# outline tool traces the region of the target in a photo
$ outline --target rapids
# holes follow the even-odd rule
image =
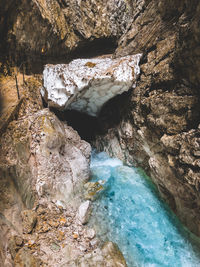
[[[183,227],[176,217],[163,202],[160,198],[156,189],[144,172],[136,168],[124,166],[120,160],[109,158],[105,152],[98,153],[94,152],[92,153],[91,167],[92,181],[98,181],[103,184],[104,189],[98,199],[94,203],[93,215],[90,223],[96,230],[99,236],[103,241],[110,240],[117,243],[125,258],[129,267],[195,267],[200,266],[200,258],[197,252],[198,250],[192,243],[189,238],[189,234]]]

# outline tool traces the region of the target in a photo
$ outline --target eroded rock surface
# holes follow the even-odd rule
[[[0,245],[1,249],[0,266],[41,266],[60,266],[70,260],[82,255],[87,251],[91,251],[97,246],[98,242],[89,243],[94,240],[94,236],[88,238],[87,228],[81,225],[76,218],[77,210],[80,203],[79,197],[83,183],[88,180],[89,176],[90,146],[87,142],[83,141],[75,131],[65,123],[61,122],[56,116],[47,109],[42,109],[42,101],[39,92],[41,85],[38,79],[31,77],[26,77],[26,84],[20,84],[20,92],[24,97],[14,116],[9,117],[7,124],[0,137],[1,145],[0,162],[1,184],[0,189],[1,193],[0,200]],[[12,107],[11,102],[15,103],[15,94],[13,94],[13,98],[8,101],[4,108],[5,112],[12,112]],[[12,76],[8,80],[12,84]]]
[[[0,23],[1,45],[2,57],[10,58],[14,61],[25,61],[27,69],[35,72],[42,71],[43,66],[43,62],[66,62],[71,58],[89,55],[94,52],[97,56],[99,52],[109,50],[109,45],[116,47],[116,40],[124,31],[131,17],[131,11],[132,7],[130,1],[120,0],[112,0],[108,1],[104,0],[89,0],[85,1],[81,0],[64,0],[60,1],[48,0],[31,0],[30,2],[22,1],[17,3],[14,1],[2,1],[0,5],[0,17],[2,18]]]
[[[88,199],[87,201],[83,202],[80,206],[78,210],[77,217],[78,221],[79,220],[81,224],[85,224],[89,221],[89,217],[91,212],[91,203]]]
[[[60,122],[55,115],[51,113],[46,109],[37,112],[20,120],[11,122],[8,129],[10,133],[6,132],[2,137],[1,142],[3,151],[1,156],[3,157],[5,152],[6,154],[4,159],[12,163],[12,173],[14,177],[17,175],[16,182],[22,194],[24,201],[29,208],[32,202],[32,198],[38,197],[40,198],[45,197],[54,198],[61,201],[66,201],[77,190],[80,180],[83,182],[89,178],[89,164],[90,146],[86,142],[81,140],[77,133],[70,127]],[[8,146],[12,143],[12,147]]]
[[[102,111],[101,124],[105,134],[99,135],[94,143],[98,149],[107,151],[111,156],[116,156],[129,164],[133,164],[137,166],[143,166],[150,175],[157,186],[162,196],[169,204],[182,221],[193,233],[200,235],[200,201],[199,182],[200,178],[199,157],[199,118],[200,114],[199,81],[199,73],[200,63],[198,54],[200,50],[199,41],[199,14],[200,6],[198,1],[175,1],[154,0],[150,1],[136,1],[137,8],[133,12],[133,21],[119,41],[119,45],[115,53],[116,57],[137,53],[143,53],[140,66],[141,70],[140,78],[131,96],[118,106],[113,102]],[[114,123],[112,117],[117,115]],[[113,126],[108,126],[111,121]]]
[[[42,93],[49,105],[55,107],[63,109],[71,109],[86,113],[92,116],[97,116],[99,113],[102,107],[107,101],[115,96],[135,87],[137,77],[140,73],[139,62],[141,54],[124,57],[117,59],[108,58],[80,59],[74,60],[68,65],[46,65],[43,73],[44,83],[44,89],[42,89]]]

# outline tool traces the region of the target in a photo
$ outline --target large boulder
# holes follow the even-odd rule
[[[141,54],[114,59],[107,57],[88,59],[81,59],[73,60],[69,65],[46,65],[43,73],[44,85],[44,89],[42,89],[42,93],[50,105],[62,109],[74,109],[88,114],[92,116],[97,116],[99,113],[103,105],[110,99],[117,95],[129,90],[131,87],[135,87],[137,77],[140,72],[139,63]]]
[[[60,121],[54,114],[47,109],[42,109],[42,103],[39,91],[41,84],[37,79],[30,77],[26,79],[26,85],[21,83],[21,76],[18,74],[20,93],[24,96],[21,100],[20,105],[16,100],[17,96],[15,87],[11,90],[12,86],[15,82],[14,77],[5,78],[6,80],[5,85],[2,79],[1,87],[4,93],[4,100],[9,94],[9,101],[4,101],[4,110],[2,111],[12,115],[8,116],[3,116],[6,120],[3,128],[1,128],[0,142],[0,176],[1,174],[0,184],[0,266],[13,266],[13,260],[16,266],[38,266],[37,260],[29,252],[32,247],[35,253],[35,235],[41,234],[49,232],[49,236],[45,241],[47,242],[53,233],[56,239],[56,235],[60,233],[62,238],[63,233],[56,230],[59,225],[62,229],[64,224],[69,226],[79,204],[79,193],[83,183],[89,178],[89,170],[90,154],[91,148],[89,144],[81,139],[75,130],[74,130],[65,123]],[[51,266],[55,266],[52,259],[48,256],[53,253],[48,250],[47,255]],[[69,202],[73,209],[69,209],[67,215],[64,216],[64,209],[69,206]],[[17,235],[23,239],[20,243],[14,239]],[[72,235],[74,228],[67,231]],[[36,257],[43,260],[40,254]],[[28,246],[28,250],[21,247]],[[43,215],[48,214],[48,219]],[[55,256],[60,257],[57,253]],[[68,217],[69,221],[65,218]]]
[[[81,183],[87,180],[89,176],[90,145],[81,139],[75,131],[64,123],[60,122],[56,116],[47,109],[43,109],[27,117],[22,120],[14,121],[9,125],[9,134],[5,133],[2,138],[3,152],[9,151],[6,156],[7,161],[12,162],[11,176],[12,174],[22,196],[23,200],[27,207],[31,207],[33,204],[33,199],[38,198],[47,197],[50,199],[65,201],[69,200],[70,196],[77,191]],[[9,147],[11,143],[13,147]]]

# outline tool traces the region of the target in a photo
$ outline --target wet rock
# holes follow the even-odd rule
[[[83,202],[80,206],[78,210],[77,217],[77,218],[80,222],[82,224],[86,224],[88,222],[91,211],[91,203],[88,199],[87,201]]]
[[[124,258],[117,245],[111,242],[107,242],[103,247],[102,249],[99,248],[95,250],[91,253],[89,253],[73,262],[68,262],[69,266],[80,267],[78,266],[91,267],[95,266],[104,267],[125,267],[127,266]]]
[[[37,216],[36,212],[35,212],[31,210],[24,210],[24,212],[23,210],[21,214],[22,216],[23,228],[23,232],[29,234],[27,233],[31,233],[36,224],[37,220]]]
[[[86,192],[84,196],[86,200],[89,200],[94,201],[104,189],[103,185],[101,183],[97,182],[89,182],[85,184],[84,187],[86,190]]]

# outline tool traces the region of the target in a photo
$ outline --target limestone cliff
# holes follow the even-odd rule
[[[20,91],[21,99],[17,100],[17,95],[14,77],[0,77],[1,91],[3,99],[3,107],[0,124],[0,222],[0,266],[4,267],[15,266],[39,266],[82,266],[83,262],[88,265],[88,258],[92,266],[96,266],[97,262],[102,266],[108,266],[107,261],[113,266],[126,266],[125,260],[117,247],[111,241],[101,249],[94,230],[85,226],[91,212],[84,208],[84,202],[80,205],[82,198],[82,186],[89,178],[89,167],[91,148],[88,142],[81,139],[76,131],[60,120],[48,109],[43,108],[40,92],[41,83],[39,78],[25,76],[25,83],[23,83],[22,75],[18,74],[17,78]],[[91,206],[89,199],[86,203]]]
[[[169,204],[183,222],[193,232],[200,236],[199,190],[200,174],[200,160],[199,117],[200,113],[199,98],[199,71],[200,67],[199,54],[200,50],[199,41],[199,16],[200,6],[198,1],[176,1],[156,1],[139,1],[142,6],[142,12],[134,16],[131,24],[119,41],[119,45],[115,53],[116,57],[136,53],[143,53],[140,66],[141,72],[137,87],[133,90],[131,95],[120,105],[116,106],[114,101],[103,111],[101,120],[106,127],[105,134],[97,137],[94,143],[99,149],[103,149],[131,164],[142,166],[148,171],[163,197]],[[108,126],[113,113],[118,115],[118,119],[113,128]]]
[[[42,72],[43,68],[42,63],[59,62],[66,63],[71,59],[80,56],[92,55],[103,50],[109,50],[109,47],[101,47],[104,46],[115,46],[115,41],[124,31],[131,17],[131,8],[129,1],[121,0],[113,0],[109,1],[103,0],[99,0],[95,1],[91,0],[84,1],[80,0],[60,0],[56,1],[52,0],[33,0],[28,2],[23,0],[21,1],[1,1],[0,6],[0,15],[1,19],[0,23],[1,55],[2,57],[13,61],[19,65],[23,62],[26,62],[27,71],[38,72]]]

